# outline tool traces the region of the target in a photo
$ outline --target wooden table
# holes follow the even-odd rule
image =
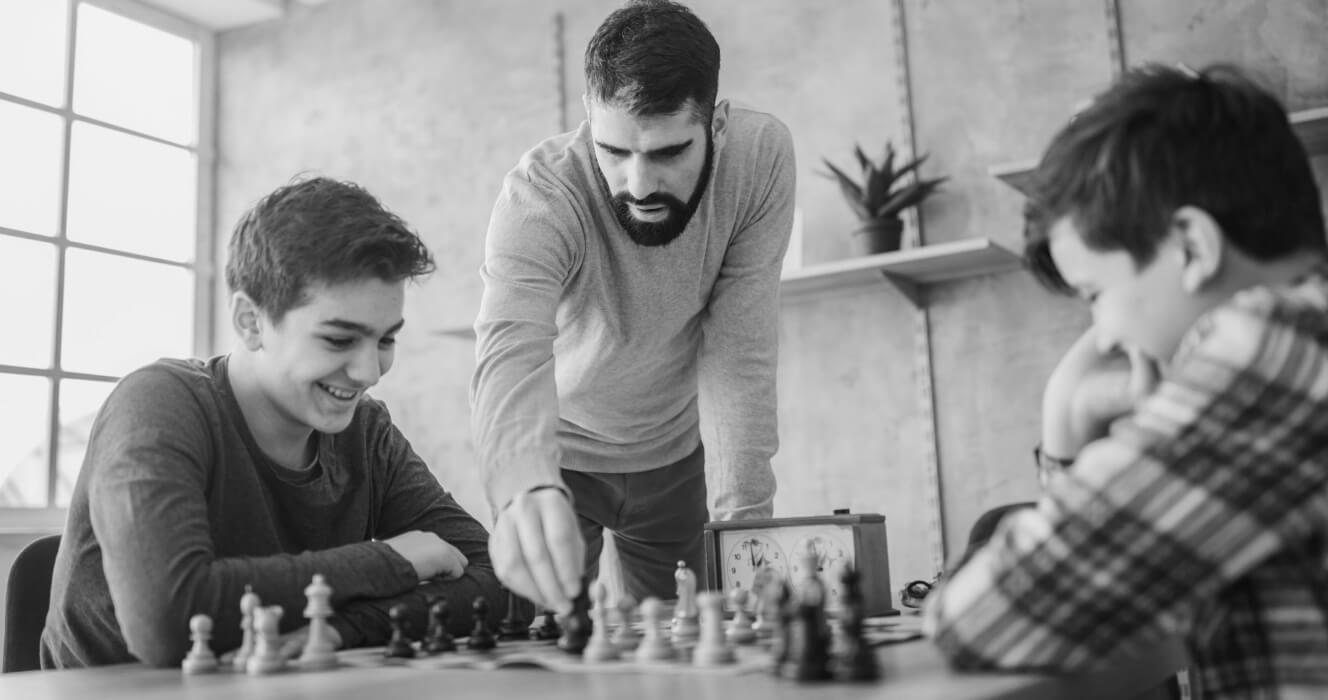
[[[836,682],[804,684],[763,674],[705,675],[642,673],[563,673],[532,669],[487,671],[422,669],[398,667],[346,668],[323,672],[293,672],[257,677],[236,673],[185,676],[179,671],[132,664],[71,671],[42,671],[0,675],[0,697],[21,700],[86,697],[101,700],[180,698],[198,700],[300,698],[315,700],[499,698],[506,700],[846,700],[861,698],[888,698],[892,700],[942,699],[1129,699],[1154,686],[1185,664],[1185,655],[1178,644],[1169,644],[1095,673],[1071,676],[954,672],[929,642],[923,640],[878,647],[883,678],[873,683],[853,684]]]

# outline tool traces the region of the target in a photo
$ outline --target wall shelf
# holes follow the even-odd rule
[[[904,250],[813,265],[786,273],[781,282],[782,297],[786,299],[799,297],[825,290],[883,281],[894,285],[917,305],[921,306],[920,286],[1014,269],[1020,265],[1020,257],[1005,247],[983,238],[928,245]]]
[[[1328,107],[1322,107],[1289,113],[1289,121],[1311,157],[1328,153]],[[989,174],[1003,181],[1009,186],[1027,196],[1031,183],[1032,174],[1037,164],[1037,159],[1000,164],[989,168]]]

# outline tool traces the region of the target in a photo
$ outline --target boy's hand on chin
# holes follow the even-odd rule
[[[1094,328],[1089,328],[1067,351],[1049,377],[1044,393],[1042,415],[1042,449],[1047,455],[1072,460],[1086,444],[1104,436],[1111,422],[1134,409],[1135,405],[1155,389],[1160,375],[1157,363],[1136,350],[1101,349]]]

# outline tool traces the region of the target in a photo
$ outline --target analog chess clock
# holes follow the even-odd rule
[[[803,568],[809,551],[828,594],[828,609],[837,609],[842,586],[841,575],[847,565],[859,571],[864,601],[864,613],[868,616],[890,615],[899,612],[892,607],[884,516],[877,514],[852,514],[836,511],[835,515],[713,522],[705,524],[706,582],[708,589],[728,592],[743,588],[755,594],[771,577],[783,577],[794,585],[807,573]]]

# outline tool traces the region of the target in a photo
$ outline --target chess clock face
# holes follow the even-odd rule
[[[727,592],[742,589],[758,594],[766,582],[779,577],[797,586],[805,576],[804,559],[806,551],[814,554],[817,574],[825,588],[828,608],[837,608],[842,586],[841,576],[845,566],[851,566],[859,572],[868,615],[895,614],[890,602],[894,592],[890,589],[884,516],[877,514],[836,513],[831,515],[706,523],[704,533],[707,561],[705,575],[706,589]]]
[[[800,580],[806,574],[803,570],[804,553],[809,553],[814,556],[817,573],[826,587],[826,592],[834,598],[840,594],[841,576],[845,566],[854,562],[852,541],[845,543],[844,532],[819,532],[802,538],[795,544],[790,572],[792,581]]]
[[[786,577],[788,573],[788,559],[781,546],[772,538],[757,531],[734,537],[726,538],[728,545],[725,549],[724,565],[726,569],[727,583],[724,590],[744,589],[754,593],[770,576]]]

